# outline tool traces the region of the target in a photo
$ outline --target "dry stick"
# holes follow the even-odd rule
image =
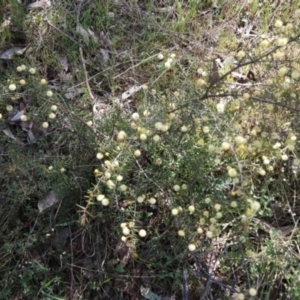
[[[95,101],[95,97],[92,92],[89,84],[88,76],[86,68],[86,66],[83,55],[82,47],[79,48],[80,52],[80,55],[83,67],[85,78],[85,83],[87,87],[89,95],[94,105]]]

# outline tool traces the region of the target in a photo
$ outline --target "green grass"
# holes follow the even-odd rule
[[[276,8],[253,1],[247,4],[222,1],[188,1],[143,1],[97,1],[75,5],[72,0],[32,9],[15,1],[0,1],[4,21],[10,19],[11,25],[1,28],[0,53],[19,46],[24,52],[0,63],[1,162],[0,181],[0,246],[0,299],[121,299],[157,299],[162,296],[184,299],[245,299],[298,299],[300,294],[298,261],[299,169],[298,131],[299,83],[299,17],[295,15],[296,5],[283,4]],[[217,71],[213,62],[218,59]]]

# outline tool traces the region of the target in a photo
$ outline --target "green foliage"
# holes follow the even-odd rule
[[[261,6],[258,0],[233,6],[231,1],[176,1],[172,5],[167,1],[96,1],[92,3],[76,3],[69,1],[36,7],[28,7],[15,1],[1,1],[0,6],[5,13],[0,28],[1,69],[0,82],[1,143],[0,246],[0,299],[11,299],[19,297],[49,299],[112,299],[122,297],[127,299],[154,298],[164,295],[195,299],[247,299],[299,299],[298,232],[299,146],[299,23],[300,11],[283,4],[276,12],[272,6]]]

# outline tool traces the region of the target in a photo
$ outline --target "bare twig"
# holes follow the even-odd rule
[[[82,47],[79,48],[80,52],[80,55],[83,67],[85,78],[85,83],[87,87],[89,95],[94,105],[95,102],[95,98],[96,99],[92,92],[89,84],[88,75],[86,68],[85,60],[84,59],[83,54]]]

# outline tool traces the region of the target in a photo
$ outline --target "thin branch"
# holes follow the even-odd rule
[[[88,75],[86,68],[85,60],[84,59],[83,54],[82,47],[79,48],[80,52],[80,55],[83,67],[85,78],[85,83],[87,87],[89,95],[93,103],[95,103],[95,97],[92,92],[89,84]]]

